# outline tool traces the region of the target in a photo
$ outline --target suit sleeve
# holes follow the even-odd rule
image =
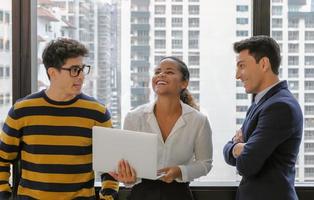
[[[236,166],[236,160],[233,156],[232,152],[234,147],[237,144],[235,143],[234,143],[232,139],[224,146],[223,151],[223,155],[226,163],[232,166]],[[250,113],[250,112],[252,108],[253,107],[250,107],[246,114],[246,117],[248,117],[248,113]],[[242,128],[241,128],[242,130],[244,129]]]
[[[236,166],[236,160],[233,156],[232,152],[233,148],[233,147],[237,144],[232,142],[234,141],[230,140],[224,147],[223,152],[224,158],[226,163],[232,166]]]
[[[99,198],[101,199],[110,200],[114,200],[118,199],[119,183],[118,181],[117,181],[111,176],[107,173],[103,173],[101,176],[101,189],[99,192]],[[108,109],[106,109],[102,120],[101,121],[96,123],[97,126],[110,127],[112,127],[111,115]]]
[[[15,113],[14,107],[12,107],[9,112],[2,130],[0,134],[0,199],[8,199],[11,195],[11,189],[9,184],[10,170],[10,166],[12,162],[16,159],[19,151],[20,139],[21,134],[20,132],[22,124],[20,118],[19,120],[17,116]]]
[[[300,119],[296,113],[294,105],[288,103],[282,102],[278,102],[269,106],[263,110],[260,113],[256,128],[251,135],[246,143],[242,152],[240,156],[236,160],[236,167],[239,172],[242,176],[248,177],[256,175],[261,169],[265,162],[271,155],[276,148],[284,141],[292,135],[296,128],[296,124],[300,123]]]

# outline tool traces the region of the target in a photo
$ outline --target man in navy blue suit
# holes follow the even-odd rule
[[[297,101],[288,89],[286,81],[279,81],[278,74],[281,59],[279,46],[273,39],[267,36],[255,36],[250,38],[234,43],[234,50],[237,54],[237,61],[236,78],[241,80],[247,93],[253,94],[253,100],[252,105],[247,112],[246,117],[241,129],[237,131],[233,138],[224,147],[224,156],[225,160],[229,165],[236,166],[237,170],[242,177],[237,193],[237,200],[298,200],[294,187],[295,175],[295,165],[302,137],[303,119],[302,112]]]

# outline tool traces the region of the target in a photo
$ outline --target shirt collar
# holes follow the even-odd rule
[[[281,82],[282,82],[284,81],[279,81],[274,84],[268,87],[262,91],[256,94],[255,98],[254,99],[254,103],[257,104],[258,104],[258,103],[268,91]]]
[[[190,106],[186,104],[181,101],[180,102],[182,109],[182,116],[190,112],[192,112],[194,108],[193,108]],[[152,102],[148,104],[149,105],[145,108],[144,112],[146,113],[150,113],[153,114],[154,112],[154,108],[157,100],[156,100]]]

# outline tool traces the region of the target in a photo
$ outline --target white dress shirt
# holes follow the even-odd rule
[[[212,132],[207,117],[198,111],[181,101],[182,110],[182,114],[178,119],[171,131],[165,142],[164,141],[154,113],[155,102],[153,103],[143,105],[134,110],[129,112],[125,118],[124,129],[137,131],[150,132],[154,134],[158,134],[158,164],[157,168],[160,169],[167,167],[179,166],[182,174],[182,179],[175,181],[182,182],[188,182],[205,175],[209,172],[212,167]]]

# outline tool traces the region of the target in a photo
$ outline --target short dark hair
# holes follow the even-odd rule
[[[50,67],[51,67],[55,68],[60,70],[60,69],[65,63],[67,59],[71,58],[75,58],[81,56],[85,56],[89,53],[87,49],[84,45],[77,41],[72,39],[64,38],[58,38],[58,39],[50,41],[45,48],[42,54],[42,59],[47,72]]]
[[[279,73],[279,68],[281,60],[280,52],[280,48],[278,44],[275,40],[268,36],[262,35],[258,35],[260,36],[254,36],[244,40],[237,42],[235,42],[233,46],[235,53],[239,53],[244,50],[249,50],[249,54],[253,56],[255,58],[256,62],[259,62],[261,58],[266,57],[270,60],[271,68],[274,74],[278,75]]]

